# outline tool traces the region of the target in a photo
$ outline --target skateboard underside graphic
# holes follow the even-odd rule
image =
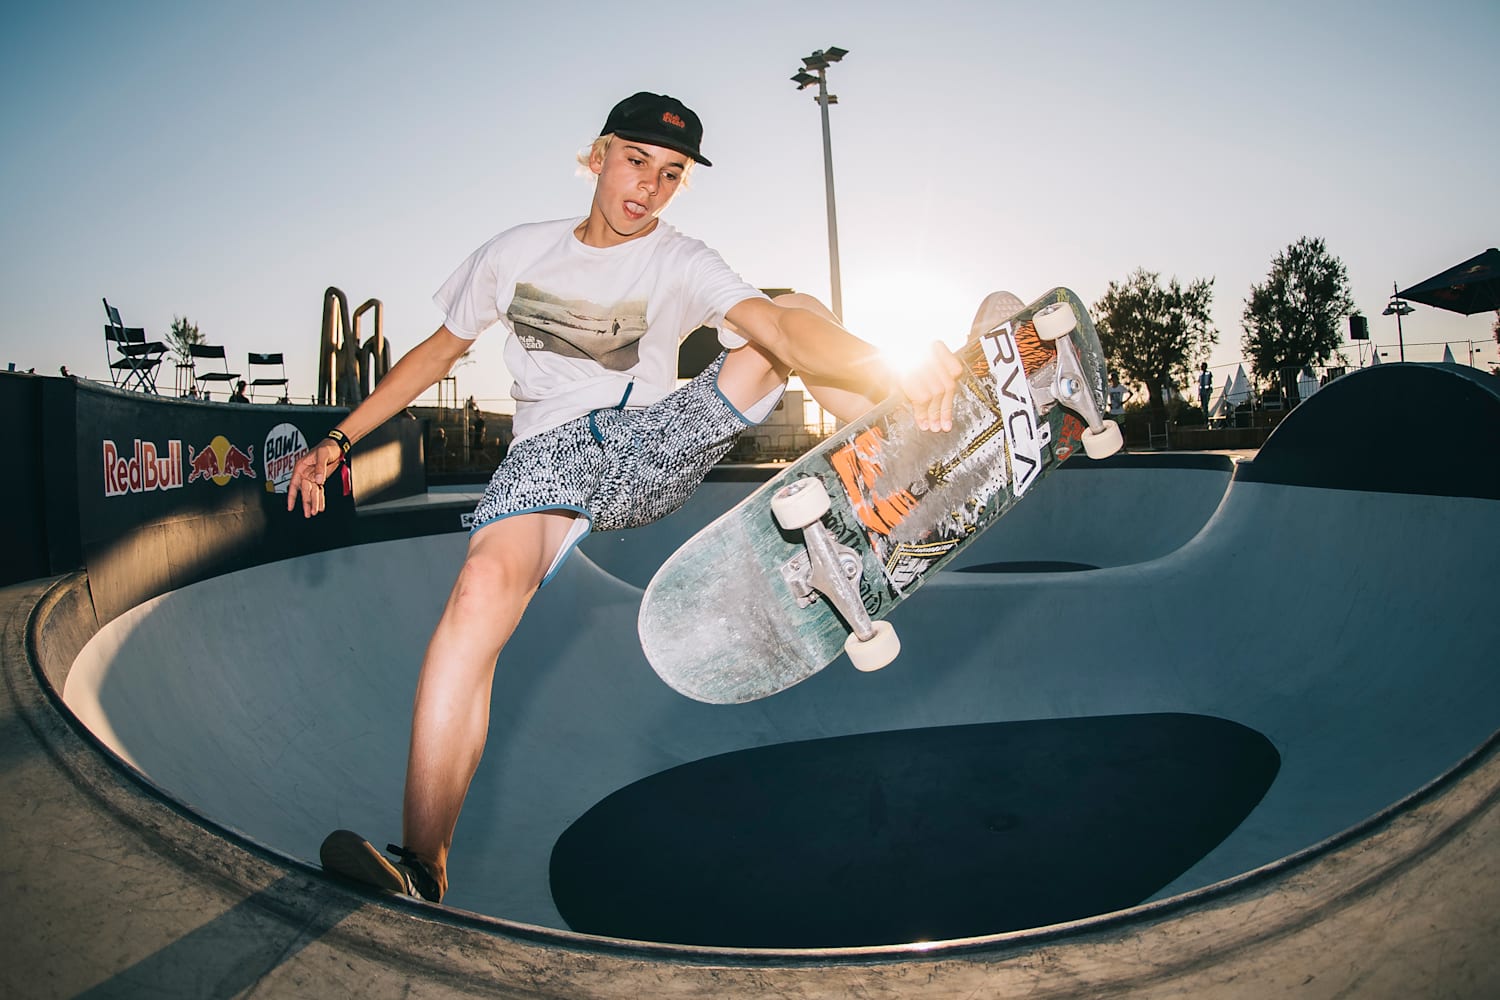
[[[843,650],[862,670],[883,666],[900,648],[883,617],[1017,502],[1049,471],[1082,447],[1097,458],[1118,448],[1118,427],[1101,419],[1105,366],[1091,322],[1076,296],[1061,288],[1028,307],[1003,292],[986,298],[959,358],[968,366],[955,398],[952,430],[922,431],[904,402],[887,402],[813,449],[688,542],[661,567],[643,599],[639,630],[647,657],[666,682],[688,696],[711,702],[740,702],[772,694],[820,670]]]

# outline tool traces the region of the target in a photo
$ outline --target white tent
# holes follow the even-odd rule
[[[1227,400],[1237,408],[1249,403],[1251,394],[1249,382],[1243,365],[1239,365],[1235,374],[1227,389]]]
[[[1224,381],[1219,387],[1213,398],[1206,416],[1210,420],[1228,416],[1230,406],[1240,407],[1249,401],[1250,393],[1248,381],[1243,365],[1240,365],[1233,377]]]
[[[1455,364],[1456,362],[1449,345],[1445,344],[1444,352],[1442,362],[1446,364]]]
[[[1300,400],[1305,400],[1319,389],[1319,383],[1317,377],[1310,367],[1304,366],[1299,376],[1297,384],[1298,396]]]

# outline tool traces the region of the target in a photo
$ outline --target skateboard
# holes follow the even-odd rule
[[[656,572],[643,597],[637,626],[645,655],[663,682],[692,699],[715,704],[739,704],[781,692],[822,670],[843,651],[861,671],[882,668],[899,654],[899,641],[885,616],[1080,447],[1093,459],[1119,451],[1123,439],[1117,424],[1104,419],[1105,365],[1097,334],[1082,302],[1069,290],[1057,288],[1029,306],[1008,292],[993,293],[980,304],[965,345],[956,352],[966,368],[955,397],[953,428],[947,432],[920,431],[905,400],[890,399],[808,452],[682,545]]]

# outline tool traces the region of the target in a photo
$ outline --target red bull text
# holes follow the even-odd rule
[[[105,496],[114,496],[180,488],[184,485],[181,440],[168,441],[164,455],[153,442],[134,439],[132,451],[122,455],[114,441],[105,439],[102,443],[105,487]]]

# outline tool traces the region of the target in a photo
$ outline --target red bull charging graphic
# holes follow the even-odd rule
[[[218,435],[201,450],[196,450],[190,445],[188,449],[189,474],[186,480],[188,484],[206,479],[222,486],[243,475],[253,479],[257,477],[253,460],[254,446],[242,450],[222,435]]]

